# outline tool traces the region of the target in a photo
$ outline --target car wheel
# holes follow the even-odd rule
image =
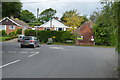
[[[39,43],[38,47],[42,46],[40,45]]]
[[[31,46],[34,48],[35,48],[35,45]]]
[[[21,48],[24,48],[23,44],[22,46],[21,44]]]

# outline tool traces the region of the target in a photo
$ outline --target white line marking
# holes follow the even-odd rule
[[[21,53],[29,53],[27,52],[18,52]]]
[[[63,49],[65,48],[59,47],[50,47],[48,48],[55,49]]]
[[[0,67],[1,68],[5,67],[12,64],[19,62],[21,60],[17,60],[12,62],[11,62],[1,66]]]
[[[33,54],[28,56],[29,57],[35,56],[35,55],[39,53],[40,52],[37,52]]]

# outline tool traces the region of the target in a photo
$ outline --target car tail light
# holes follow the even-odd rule
[[[30,40],[30,42],[36,42],[34,40]]]

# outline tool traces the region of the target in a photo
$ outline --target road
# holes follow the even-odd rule
[[[113,69],[118,66],[118,57],[114,50],[114,48],[106,48],[90,47],[72,46],[54,45],[41,45],[41,47],[33,48],[20,48],[19,43],[15,41],[11,41],[9,42],[3,42],[2,45],[2,51],[3,49],[2,56],[2,66],[0,66],[1,69],[2,67],[2,77],[5,78],[112,78],[116,77],[117,72]]]

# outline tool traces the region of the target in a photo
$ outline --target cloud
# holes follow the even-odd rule
[[[56,10],[57,12],[56,16],[61,17],[63,13],[70,10],[77,9],[78,11],[78,13],[82,14],[80,15],[84,15],[84,14],[88,16],[94,12],[92,11],[96,11],[98,6],[99,9],[100,5],[100,4],[97,3],[99,2],[62,2],[62,0],[55,0],[57,1],[51,0],[53,1],[45,2],[35,2],[37,3],[31,2],[23,2],[23,9],[26,9],[32,12],[36,15],[37,14],[36,11],[38,7],[40,11],[39,13],[45,10],[45,9],[52,8]],[[41,1],[43,0],[38,0]],[[44,0],[46,1],[48,0]]]
[[[56,2],[99,2],[101,0],[20,0],[23,2],[50,2],[48,1],[53,2],[53,1]]]

